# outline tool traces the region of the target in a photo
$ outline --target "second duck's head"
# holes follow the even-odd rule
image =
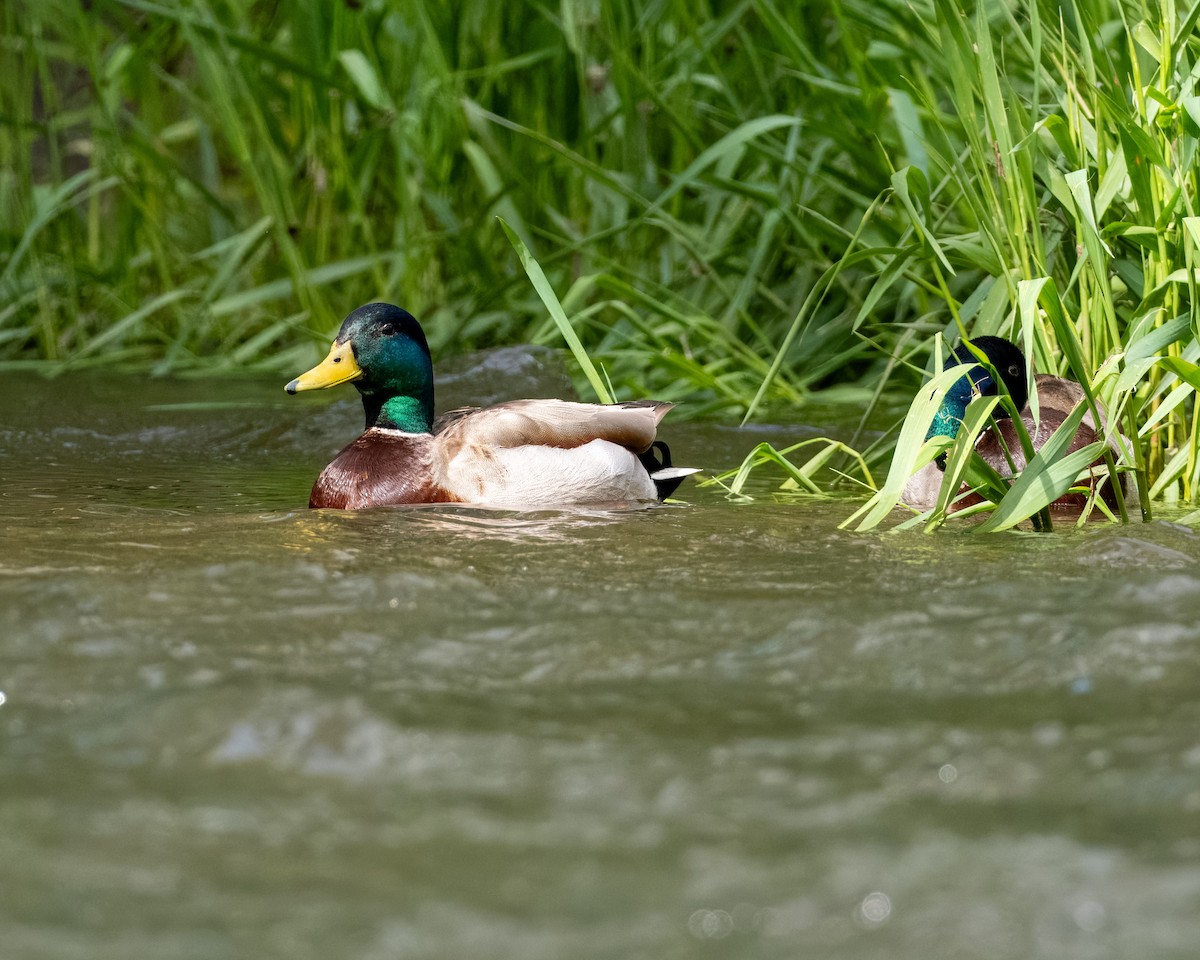
[[[320,364],[288,383],[285,389],[290,394],[352,382],[362,395],[368,428],[378,426],[414,432],[428,432],[432,425],[434,405],[434,385],[431,355],[422,327],[410,313],[392,304],[370,303],[355,310],[345,318],[327,356]]]
[[[958,365],[969,364],[969,371],[950,386],[927,434],[927,438],[940,435],[954,437],[970,401],[976,396],[997,396],[1000,391],[991,373],[964,343],[953,349],[942,369],[950,369]],[[1003,338],[992,336],[979,336],[971,339],[970,343],[984,355],[1004,384],[1017,410],[1024,409],[1028,396],[1028,382],[1024,355],[1016,345]],[[995,415],[999,417],[1009,416],[1006,409],[1000,406]]]

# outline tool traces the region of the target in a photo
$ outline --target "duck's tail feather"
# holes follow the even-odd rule
[[[659,501],[664,500],[672,494],[687,476],[700,472],[700,468],[676,467],[672,465],[670,450],[667,444],[660,440],[655,440],[649,449],[638,455],[639,460],[654,483]]]

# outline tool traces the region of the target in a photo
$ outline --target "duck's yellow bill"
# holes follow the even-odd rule
[[[327,357],[316,366],[288,383],[285,388],[288,394],[294,394],[303,391],[330,387],[362,378],[363,372],[355,358],[349,341],[339,344],[335,340]]]

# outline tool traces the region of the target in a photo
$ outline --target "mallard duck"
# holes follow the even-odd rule
[[[1035,375],[1034,382],[1039,404],[1039,418],[1036,422],[1028,405],[1028,381],[1024,354],[1015,344],[1001,337],[980,336],[971,339],[971,343],[985,355],[1003,381],[1015,407],[1021,411],[1021,417],[1035,452],[1043,446],[1079,403],[1085,402],[1085,393],[1078,383],[1061,377],[1042,374]],[[1000,392],[989,371],[978,363],[966,345],[962,343],[947,358],[944,370],[960,364],[974,364],[968,373],[954,383],[946,393],[926,435],[927,440],[935,436],[955,437],[969,402],[977,395],[994,396]],[[1004,408],[996,407],[996,430],[985,430],[976,440],[976,451],[1001,477],[1010,478],[1024,469],[1026,463],[1016,430]],[[924,466],[907,481],[902,498],[904,503],[922,510],[935,507],[943,477],[944,459]],[[1097,406],[1102,420],[1099,432],[1090,411],[1086,413],[1066,452],[1075,451],[1097,440],[1106,424],[1104,409]],[[1067,494],[1052,505],[1055,509],[1080,510],[1087,498],[1079,494]],[[1101,494],[1112,503],[1112,485],[1106,482]],[[967,497],[958,502],[959,507],[979,502],[978,497]],[[1109,444],[1115,459],[1120,453],[1120,447],[1110,438]],[[1103,465],[1103,457],[1098,457],[1092,466]],[[1123,478],[1122,493],[1130,493]],[[1011,467],[1005,449],[1013,459]]]
[[[362,398],[367,428],[322,471],[311,492],[309,507],[355,509],[381,505],[457,502],[493,506],[534,506],[654,500],[668,497],[693,469],[672,467],[666,443],[656,440],[657,426],[674,404],[650,400],[604,405],[552,400],[519,400],[481,409],[464,407],[434,420],[434,382],[431,355],[421,326],[407,311],[388,303],[370,303],[347,315],[325,360],[286,385],[287,394],[353,382]]]

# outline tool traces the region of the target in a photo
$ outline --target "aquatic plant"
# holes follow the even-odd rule
[[[0,231],[10,242],[0,256],[0,359],[155,364],[158,370],[223,363],[291,368],[316,353],[299,333],[324,342],[349,305],[380,297],[404,303],[426,320],[434,352],[518,341],[558,341],[558,331],[529,285],[497,218],[501,216],[543,266],[589,353],[601,360],[616,390],[648,387],[664,396],[689,396],[693,412],[744,409],[766,376],[779,333],[842,244],[842,229],[888,173],[883,155],[860,147],[863,110],[836,14],[811,16],[775,2],[739,3],[718,17],[682,2],[569,0],[561,4],[318,2],[267,5],[238,0],[103,0],[86,9],[71,0],[19,0],[0,13],[0,62],[14,82],[0,92]],[[873,363],[830,302],[766,397],[790,408],[830,376],[853,383]],[[890,128],[886,99],[871,98],[877,129]]]
[[[1066,5],[1051,18],[1037,3],[978,7],[972,14],[948,0],[936,0],[930,17],[912,17],[896,41],[925,65],[905,83],[911,149],[906,166],[899,163],[878,205],[903,210],[909,222],[904,236],[886,246],[848,248],[847,255],[871,257],[879,269],[875,282],[865,286],[857,323],[887,303],[899,322],[892,336],[871,341],[896,361],[939,370],[943,344],[971,332],[1016,334],[1039,371],[1066,374],[1083,384],[1090,406],[1099,398],[1110,412],[1110,424],[1132,438],[1122,468],[1135,473],[1140,509],[1148,517],[1152,499],[1194,500],[1200,480],[1200,427],[1195,416],[1195,391],[1200,385],[1197,284],[1200,112],[1196,73],[1198,3],[1185,12],[1171,3]],[[924,434],[951,376],[918,393],[904,422],[886,483],[852,520],[861,530],[878,525],[897,503],[906,476],[936,453]],[[1014,487],[977,475],[979,489],[998,504],[985,529],[1003,529],[1041,513],[1074,479],[1061,457],[1039,460]],[[971,439],[988,418],[980,407],[951,456],[965,470]],[[916,521],[936,525],[947,519],[944,504]],[[904,322],[904,302],[918,306]],[[929,352],[930,333],[941,341]]]

